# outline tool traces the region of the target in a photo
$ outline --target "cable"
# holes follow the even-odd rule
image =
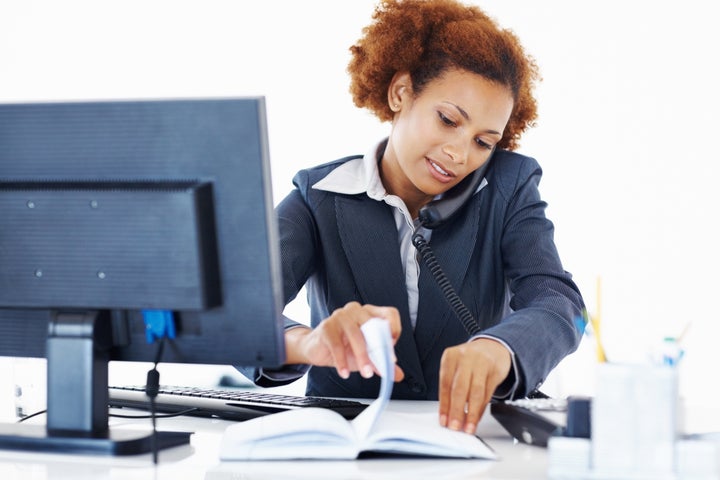
[[[156,421],[157,417],[156,412],[155,398],[157,397],[159,390],[159,373],[157,369],[157,366],[161,359],[164,347],[164,343],[165,337],[160,337],[153,368],[147,373],[147,377],[145,391],[149,399],[150,415],[152,422],[152,427],[151,446],[153,457],[153,463],[158,464],[158,447]]]
[[[191,407],[177,412],[161,414],[155,414],[155,418],[171,418],[191,414],[199,410],[197,407]],[[109,413],[109,417],[131,419],[145,419],[152,418],[151,414],[145,415],[140,415]],[[23,422],[37,416],[47,413],[47,410],[41,410],[18,419],[17,423]]]
[[[112,413],[108,415],[111,417],[131,419],[142,419],[153,418],[154,415],[154,418],[170,418],[187,415],[200,410],[196,407],[192,407],[183,410],[171,413],[162,414],[150,414],[144,415],[120,414]],[[39,412],[32,415],[36,415],[40,413],[45,413],[44,412]]]
[[[36,416],[38,416],[47,412],[47,410],[41,410],[22,417],[17,420],[17,423],[20,423],[30,419]]]
[[[480,332],[480,328],[476,320],[457,294],[444,273],[428,243],[420,233],[414,232],[412,239],[413,244],[422,257],[441,290],[445,298],[462,324],[468,335],[473,336]]]

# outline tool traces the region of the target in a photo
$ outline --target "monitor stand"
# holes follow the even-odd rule
[[[49,324],[46,352],[47,364],[47,421],[45,426],[20,423],[0,424],[0,449],[86,454],[123,455],[141,454],[176,446],[189,444],[191,432],[146,431],[110,428],[108,421],[108,374],[109,352],[112,342],[112,324],[109,310],[73,312],[54,312]]]

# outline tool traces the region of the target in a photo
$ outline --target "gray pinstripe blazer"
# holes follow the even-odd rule
[[[433,231],[430,244],[446,275],[485,333],[503,340],[514,350],[521,380],[515,396],[523,396],[540,385],[561,359],[577,348],[581,335],[574,323],[584,307],[580,292],[562,265],[553,240],[554,226],[544,215],[546,204],[540,197],[538,186],[542,171],[535,159],[503,150],[495,152],[486,174],[488,185],[474,196],[460,214]],[[301,171],[294,178],[295,189],[277,206],[280,236],[285,300],[289,303],[304,285],[307,289],[313,327],[349,301],[396,307],[401,315],[403,332],[395,348],[398,361],[407,378],[393,388],[393,399],[437,399],[439,362],[445,348],[467,341],[468,336],[446,301],[428,269],[421,263],[418,310],[416,328],[411,327],[405,281],[398,246],[398,234],[390,205],[370,199],[366,194],[348,195],[312,189],[312,185],[343,163],[355,157],[349,157]],[[307,394],[337,397],[376,398],[379,387],[378,378],[364,379],[356,373],[344,381],[330,368],[312,367],[308,373]],[[243,372],[261,384],[256,372]]]

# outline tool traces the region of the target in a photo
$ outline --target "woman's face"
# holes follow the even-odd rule
[[[510,90],[505,86],[492,82],[477,74],[459,70],[451,70],[441,77],[428,83],[420,95],[413,95],[409,74],[399,74],[393,80],[388,95],[390,106],[395,112],[392,129],[386,150],[381,163],[381,173],[386,190],[404,199],[413,215],[423,205],[437,195],[450,189],[468,175],[488,161],[493,148],[500,140],[513,108],[513,100]]]

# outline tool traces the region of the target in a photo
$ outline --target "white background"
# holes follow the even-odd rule
[[[611,361],[642,361],[664,337],[682,333],[686,354],[681,365],[681,394],[695,402],[716,397],[716,345],[720,330],[716,310],[720,235],[718,225],[718,156],[715,145],[720,104],[716,46],[720,44],[716,8],[707,0],[663,1],[485,0],[476,2],[505,27],[514,31],[540,66],[543,79],[537,90],[541,112],[537,127],[525,135],[520,152],[536,157],[546,172],[541,185],[565,267],[575,275],[591,313],[598,313],[597,279],[601,279],[602,335]],[[64,0],[0,0],[0,101],[204,97],[265,95],[267,100],[275,201],[290,190],[292,175],[301,168],[364,151],[390,128],[352,105],[345,68],[349,59],[348,49],[371,18],[374,0],[249,1],[241,0]],[[595,361],[592,338],[586,337],[578,352],[568,357],[546,383],[548,394],[592,393]],[[197,378],[215,377],[215,371],[198,370]],[[295,314],[304,315],[303,306],[292,306]],[[144,370],[130,382],[144,381]]]

